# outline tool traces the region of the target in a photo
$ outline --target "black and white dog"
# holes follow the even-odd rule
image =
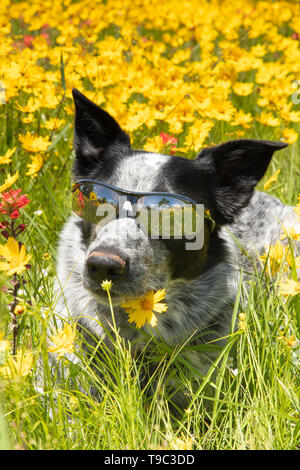
[[[264,175],[274,152],[287,147],[285,143],[257,140],[236,140],[202,150],[196,159],[190,160],[179,157],[133,150],[128,136],[111,116],[77,91],[73,90],[76,112],[74,141],[76,156],[73,171],[73,181],[88,180],[104,182],[127,191],[147,193],[152,192],[175,193],[191,199],[208,209],[216,224],[214,231],[209,230],[208,221],[205,222],[204,243],[200,250],[186,251],[181,240],[150,239],[132,218],[119,218],[99,227],[73,214],[62,230],[58,252],[58,282],[56,286],[59,298],[56,308],[59,317],[68,322],[71,316],[95,339],[103,337],[103,328],[107,328],[111,322],[111,315],[106,292],[101,289],[101,280],[113,279],[111,293],[116,323],[122,336],[128,339],[137,348],[142,348],[145,342],[144,329],[171,345],[178,344],[198,332],[210,331],[205,335],[200,336],[200,343],[228,335],[239,278],[239,269],[248,258],[242,254],[241,247],[255,257],[279,239],[282,233],[282,226],[300,228],[294,209],[265,193],[254,191],[256,185]],[[148,324],[139,330],[128,322],[128,317],[121,304],[130,299],[138,298],[151,290],[155,291],[166,288],[165,301],[168,307],[167,311],[158,317],[157,325],[153,328]],[[190,358],[199,371],[205,372],[211,359],[199,353]],[[115,223],[119,229],[115,232]]]

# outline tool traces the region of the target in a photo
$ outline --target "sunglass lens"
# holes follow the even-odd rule
[[[107,223],[117,216],[119,195],[114,190],[101,185],[102,184],[84,183],[75,185],[72,197],[72,209],[78,216],[94,224],[98,224],[105,220]]]
[[[190,239],[197,234],[203,224],[203,217],[197,210],[196,205],[187,203],[179,199],[168,196],[149,195],[139,199],[138,204],[139,207],[138,220],[146,233],[150,238],[155,239],[159,238],[166,239],[174,238],[177,239]]]

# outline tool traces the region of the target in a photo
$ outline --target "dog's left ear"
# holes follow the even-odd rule
[[[82,175],[88,174],[92,168],[101,162],[112,147],[129,148],[130,146],[130,139],[111,115],[91,101],[76,89],[72,90],[75,106],[75,112],[74,146],[76,154],[76,158],[74,166],[74,173]]]
[[[274,152],[286,147],[287,143],[258,140],[245,140],[230,141],[220,145],[203,149],[194,161],[196,166],[202,168],[210,174],[211,188],[213,192],[212,197],[212,201],[214,206],[213,210],[215,218],[219,223],[231,223],[239,212],[244,207],[249,203],[255,187],[265,173]]]

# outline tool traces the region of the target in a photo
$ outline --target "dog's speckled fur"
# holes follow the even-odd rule
[[[217,229],[210,235],[207,229],[202,253],[184,251],[184,244],[149,239],[137,226],[132,219],[115,220],[99,230],[72,214],[62,231],[58,251],[58,280],[56,288],[59,299],[56,308],[59,319],[75,318],[95,338],[100,338],[111,320],[106,294],[88,278],[85,267],[87,257],[95,248],[119,253],[128,262],[129,268],[125,275],[114,284],[111,292],[114,306],[115,316],[121,335],[134,342],[136,349],[144,346],[144,335],[127,321],[127,315],[119,305],[127,299],[138,297],[150,290],[166,289],[168,310],[158,317],[158,323],[155,329],[148,325],[142,328],[171,345],[185,340],[195,332],[211,331],[208,335],[200,336],[199,343],[227,335],[239,280],[239,267],[248,266],[248,259],[240,252],[240,243],[254,258],[281,237],[281,224],[286,227],[298,224],[292,207],[285,206],[278,200],[264,193],[254,192],[254,187],[264,174],[274,151],[284,147],[283,143],[245,140],[231,142],[202,151],[196,160],[190,161],[177,157],[132,150],[127,136],[110,116],[75,90],[74,97],[76,107],[75,140],[76,160],[74,166],[74,179],[86,178],[105,181],[126,190],[139,191],[159,191],[174,192],[189,196],[210,210],[217,223]],[[209,358],[197,353],[196,357],[190,358],[200,371],[205,372]],[[114,224],[118,224],[119,232],[132,233],[131,237],[116,237],[113,230]]]

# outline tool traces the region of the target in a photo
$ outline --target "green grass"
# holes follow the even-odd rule
[[[43,335],[45,322],[37,309],[28,319],[28,331],[36,357],[42,356],[46,362],[45,384],[44,391],[36,392],[33,377],[6,385],[4,411],[9,427],[10,440],[19,448],[34,449],[142,449],[175,448],[186,444],[195,449],[295,449],[299,443],[299,376],[297,381],[297,365],[295,352],[278,339],[278,331],[299,333],[299,327],[296,323],[296,304],[281,305],[271,287],[267,293],[262,286],[252,284],[250,290],[251,302],[246,312],[246,327],[230,335],[226,346],[204,380],[196,385],[191,382],[190,374],[185,374],[182,369],[182,354],[188,345],[174,351],[155,343],[155,358],[161,357],[159,365],[142,389],[139,380],[141,366],[149,366],[149,357],[138,362],[133,359],[123,340],[117,336],[115,351],[105,349],[103,355],[105,359],[98,367],[106,371],[105,378],[99,378],[85,360],[85,366],[74,366],[64,359],[65,381],[56,381],[56,375],[50,373]],[[181,385],[185,389],[189,403],[181,414],[172,405],[172,395],[165,381],[166,376],[170,373],[178,377]],[[91,384],[101,392],[102,398],[98,403],[90,394],[81,392],[80,385]],[[212,380],[213,393],[206,390],[216,369],[217,380]],[[238,311],[237,301],[233,322]],[[73,383],[66,379],[69,374]]]

